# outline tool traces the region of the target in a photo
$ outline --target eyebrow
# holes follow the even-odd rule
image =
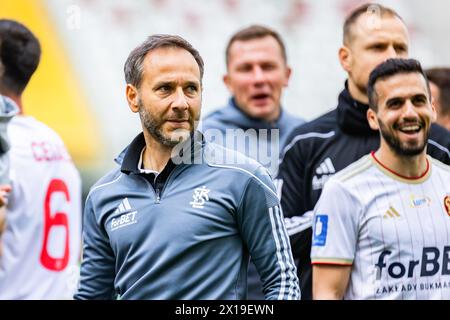
[[[419,93],[421,94],[417,94],[411,97],[413,98],[411,99],[422,98],[428,99],[428,95],[423,93]]]
[[[405,98],[399,97],[394,97],[389,99],[386,101],[386,105],[388,106],[391,105],[396,102],[401,102],[405,100]]]
[[[386,103],[387,106],[391,105],[396,102],[403,101],[407,100],[409,98],[399,97],[394,97],[387,100]],[[419,93],[419,94],[412,95],[410,99],[413,100],[411,99],[423,98],[427,99],[428,97],[427,95],[423,93]]]
[[[154,84],[153,88],[157,88],[165,85],[172,86],[172,87],[176,85],[178,81],[174,80],[168,80],[166,81],[160,81]],[[200,82],[191,80],[187,80],[189,81],[183,82],[183,85],[193,85],[198,87],[200,86]]]

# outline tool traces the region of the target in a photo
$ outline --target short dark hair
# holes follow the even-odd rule
[[[20,95],[27,85],[31,77],[36,70],[40,62],[41,50],[40,44],[38,40],[30,30],[22,24],[16,21],[7,19],[0,19],[0,59],[3,66],[3,73],[0,78],[0,89],[10,91],[16,95]]]
[[[441,109],[441,114],[445,115],[450,113],[450,68],[445,68],[432,68],[425,71],[429,81],[435,84],[439,88],[440,94],[439,94]]]
[[[358,7],[351,12],[347,17],[344,23],[343,30],[343,42],[346,46],[351,42],[353,27],[359,17],[365,13],[379,15],[380,17],[385,16],[391,16],[399,18],[403,23],[403,20],[397,12],[392,9],[376,3],[368,3]]]
[[[287,62],[287,55],[285,46],[283,41],[280,35],[274,30],[265,26],[259,25],[251,25],[236,32],[230,39],[227,45],[225,55],[226,60],[226,64],[228,67],[230,49],[233,43],[237,41],[246,41],[263,38],[269,36],[274,38],[278,43],[280,47],[284,61]]]
[[[397,58],[393,59],[389,59],[379,65],[372,71],[370,75],[368,84],[367,93],[369,100],[369,106],[376,112],[378,108],[378,96],[375,87],[377,81],[385,79],[393,76],[399,74],[417,73],[421,74],[424,78],[426,82],[427,90],[429,98],[431,96],[430,91],[428,80],[425,74],[419,61],[414,59],[404,59]]]
[[[127,83],[139,87],[142,81],[143,65],[144,59],[148,52],[160,48],[178,48],[183,49],[191,53],[199,66],[200,74],[200,81],[203,77],[204,71],[204,62],[198,51],[187,41],[181,37],[176,35],[160,34],[156,34],[148,37],[144,42],[134,49],[132,50],[127,59],[124,66],[125,79]]]

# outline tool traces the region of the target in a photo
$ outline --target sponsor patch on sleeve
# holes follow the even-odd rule
[[[328,217],[328,215],[316,215],[314,223],[314,230],[313,241],[312,245],[315,246],[325,246],[327,237]]]

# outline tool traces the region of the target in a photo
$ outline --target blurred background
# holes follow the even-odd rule
[[[224,50],[229,37],[240,28],[256,23],[273,27],[283,36],[288,52],[288,61],[293,69],[292,78],[283,98],[284,107],[296,114],[310,120],[335,107],[338,94],[343,88],[345,75],[338,62],[337,53],[342,40],[342,25],[347,12],[368,1],[352,0],[89,0],[0,0],[0,18],[16,19],[31,29],[40,38],[43,53],[41,63],[24,96],[25,112],[42,121],[59,133],[66,144],[82,176],[85,195],[96,180],[115,166],[113,159],[141,129],[138,116],[129,111],[125,98],[124,63],[130,51],[149,35],[155,33],[178,34],[190,41],[201,53],[205,61],[203,104],[203,116],[227,103],[228,94],[221,80],[225,71]],[[377,2],[393,8],[406,20],[411,36],[411,56],[420,60],[425,67],[450,66],[450,23],[447,18],[450,7],[450,0],[381,0]]]

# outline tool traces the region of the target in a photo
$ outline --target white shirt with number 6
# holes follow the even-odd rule
[[[6,230],[2,236],[3,254],[0,258],[0,299],[70,299],[76,288],[80,253],[81,235],[81,179],[60,137],[52,130],[32,117],[17,116],[10,122],[8,130],[11,142],[11,179],[12,189],[7,210]]]

